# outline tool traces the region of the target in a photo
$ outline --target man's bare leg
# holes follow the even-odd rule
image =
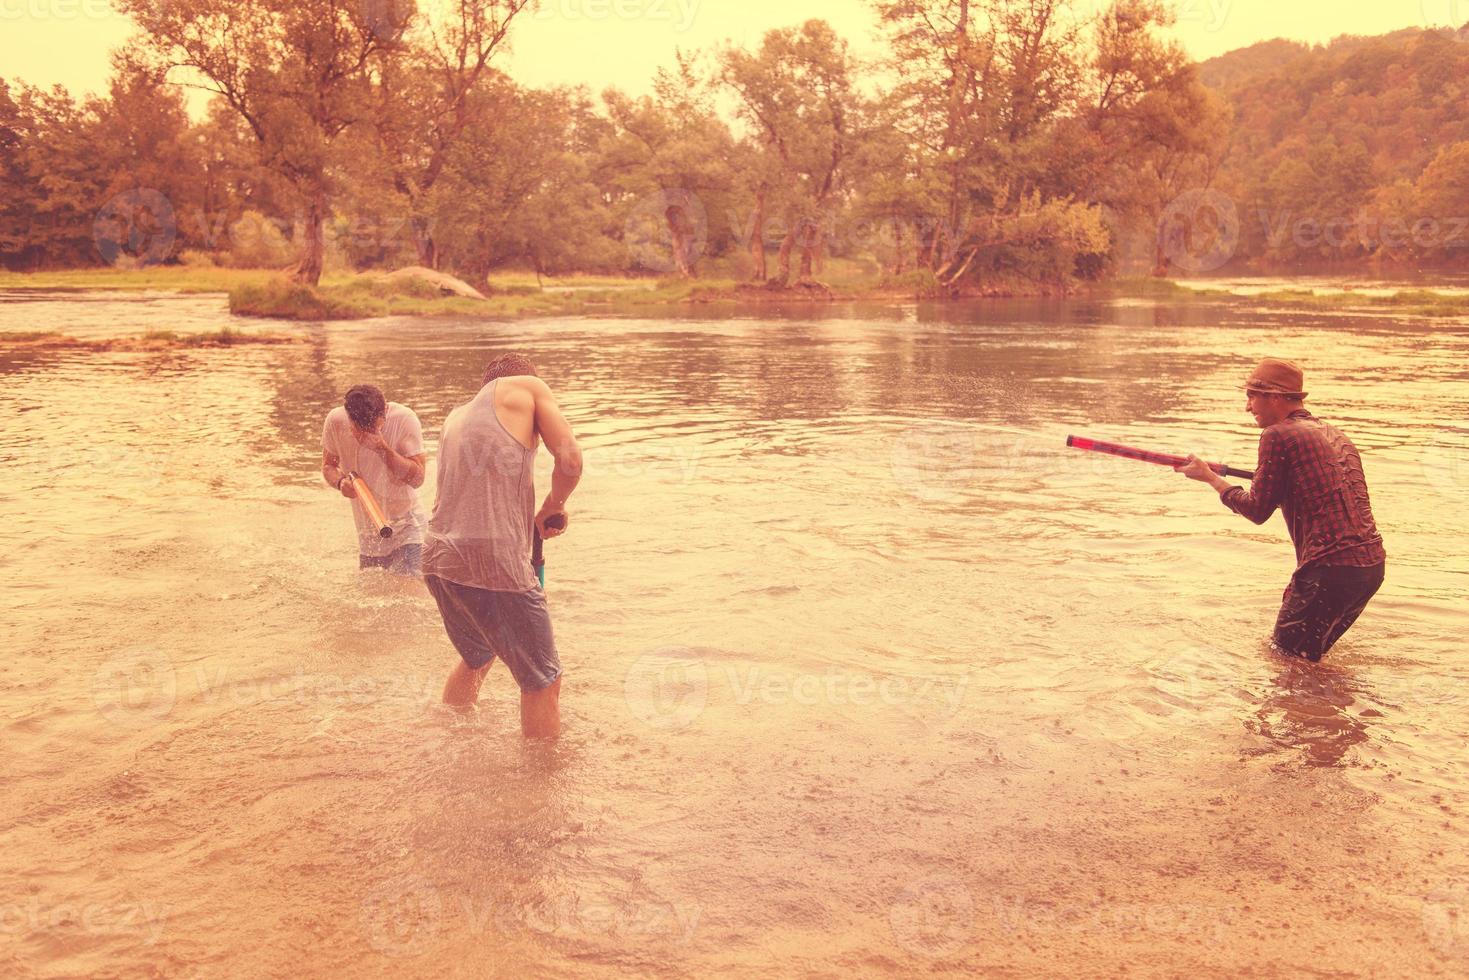
[[[521,715],[523,737],[535,739],[556,739],[559,735],[560,725],[559,700],[562,678],[558,676],[552,684],[538,692],[521,692]]]
[[[446,683],[443,694],[443,702],[448,705],[461,708],[473,706],[476,702],[484,679],[493,661],[478,669],[470,668],[461,658],[455,665]]]

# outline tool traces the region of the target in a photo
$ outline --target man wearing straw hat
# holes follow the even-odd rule
[[[1374,522],[1360,456],[1352,442],[1341,431],[1315,418],[1304,406],[1303,370],[1289,361],[1266,357],[1256,366],[1243,387],[1247,395],[1246,408],[1262,429],[1257,467],[1249,490],[1228,483],[1193,454],[1177,470],[1216,489],[1225,506],[1259,525],[1280,508],[1297,555],[1297,568],[1284,595],[1272,638],[1274,648],[1285,654],[1318,662],[1354,622],[1383,582],[1386,552]]]
[[[425,482],[426,455],[420,421],[411,408],[386,400],[377,386],[356,385],[347,392],[343,405],[333,409],[325,419],[322,439],[324,480],[352,501],[359,546],[359,568],[382,568],[405,577],[420,575],[424,519],[415,490]],[[346,478],[355,472],[380,506],[393,530],[392,536],[385,539],[358,497],[354,481]]]

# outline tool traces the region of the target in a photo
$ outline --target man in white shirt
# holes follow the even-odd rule
[[[351,500],[357,532],[361,568],[380,567],[400,575],[417,576],[421,570],[424,518],[415,490],[424,483],[426,459],[420,422],[414,412],[401,404],[386,401],[380,389],[370,385],[357,385],[347,392],[343,406],[333,409],[326,418],[322,438],[324,480]],[[365,482],[393,528],[392,536],[384,539],[358,498],[352,483],[344,478],[352,473]]]

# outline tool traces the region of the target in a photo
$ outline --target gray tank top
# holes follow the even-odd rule
[[[534,510],[534,461],[537,450],[525,448],[500,422],[494,409],[498,379],[483,387],[475,398],[452,411],[444,423],[438,453],[437,496],[424,538],[423,573],[463,585],[498,592],[525,592],[539,589],[531,558]]]

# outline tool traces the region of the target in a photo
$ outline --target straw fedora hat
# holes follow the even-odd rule
[[[1250,374],[1242,389],[1267,394],[1279,394],[1294,398],[1305,398],[1308,393],[1303,390],[1304,375],[1302,369],[1293,362],[1280,359],[1266,357],[1258,363]]]

